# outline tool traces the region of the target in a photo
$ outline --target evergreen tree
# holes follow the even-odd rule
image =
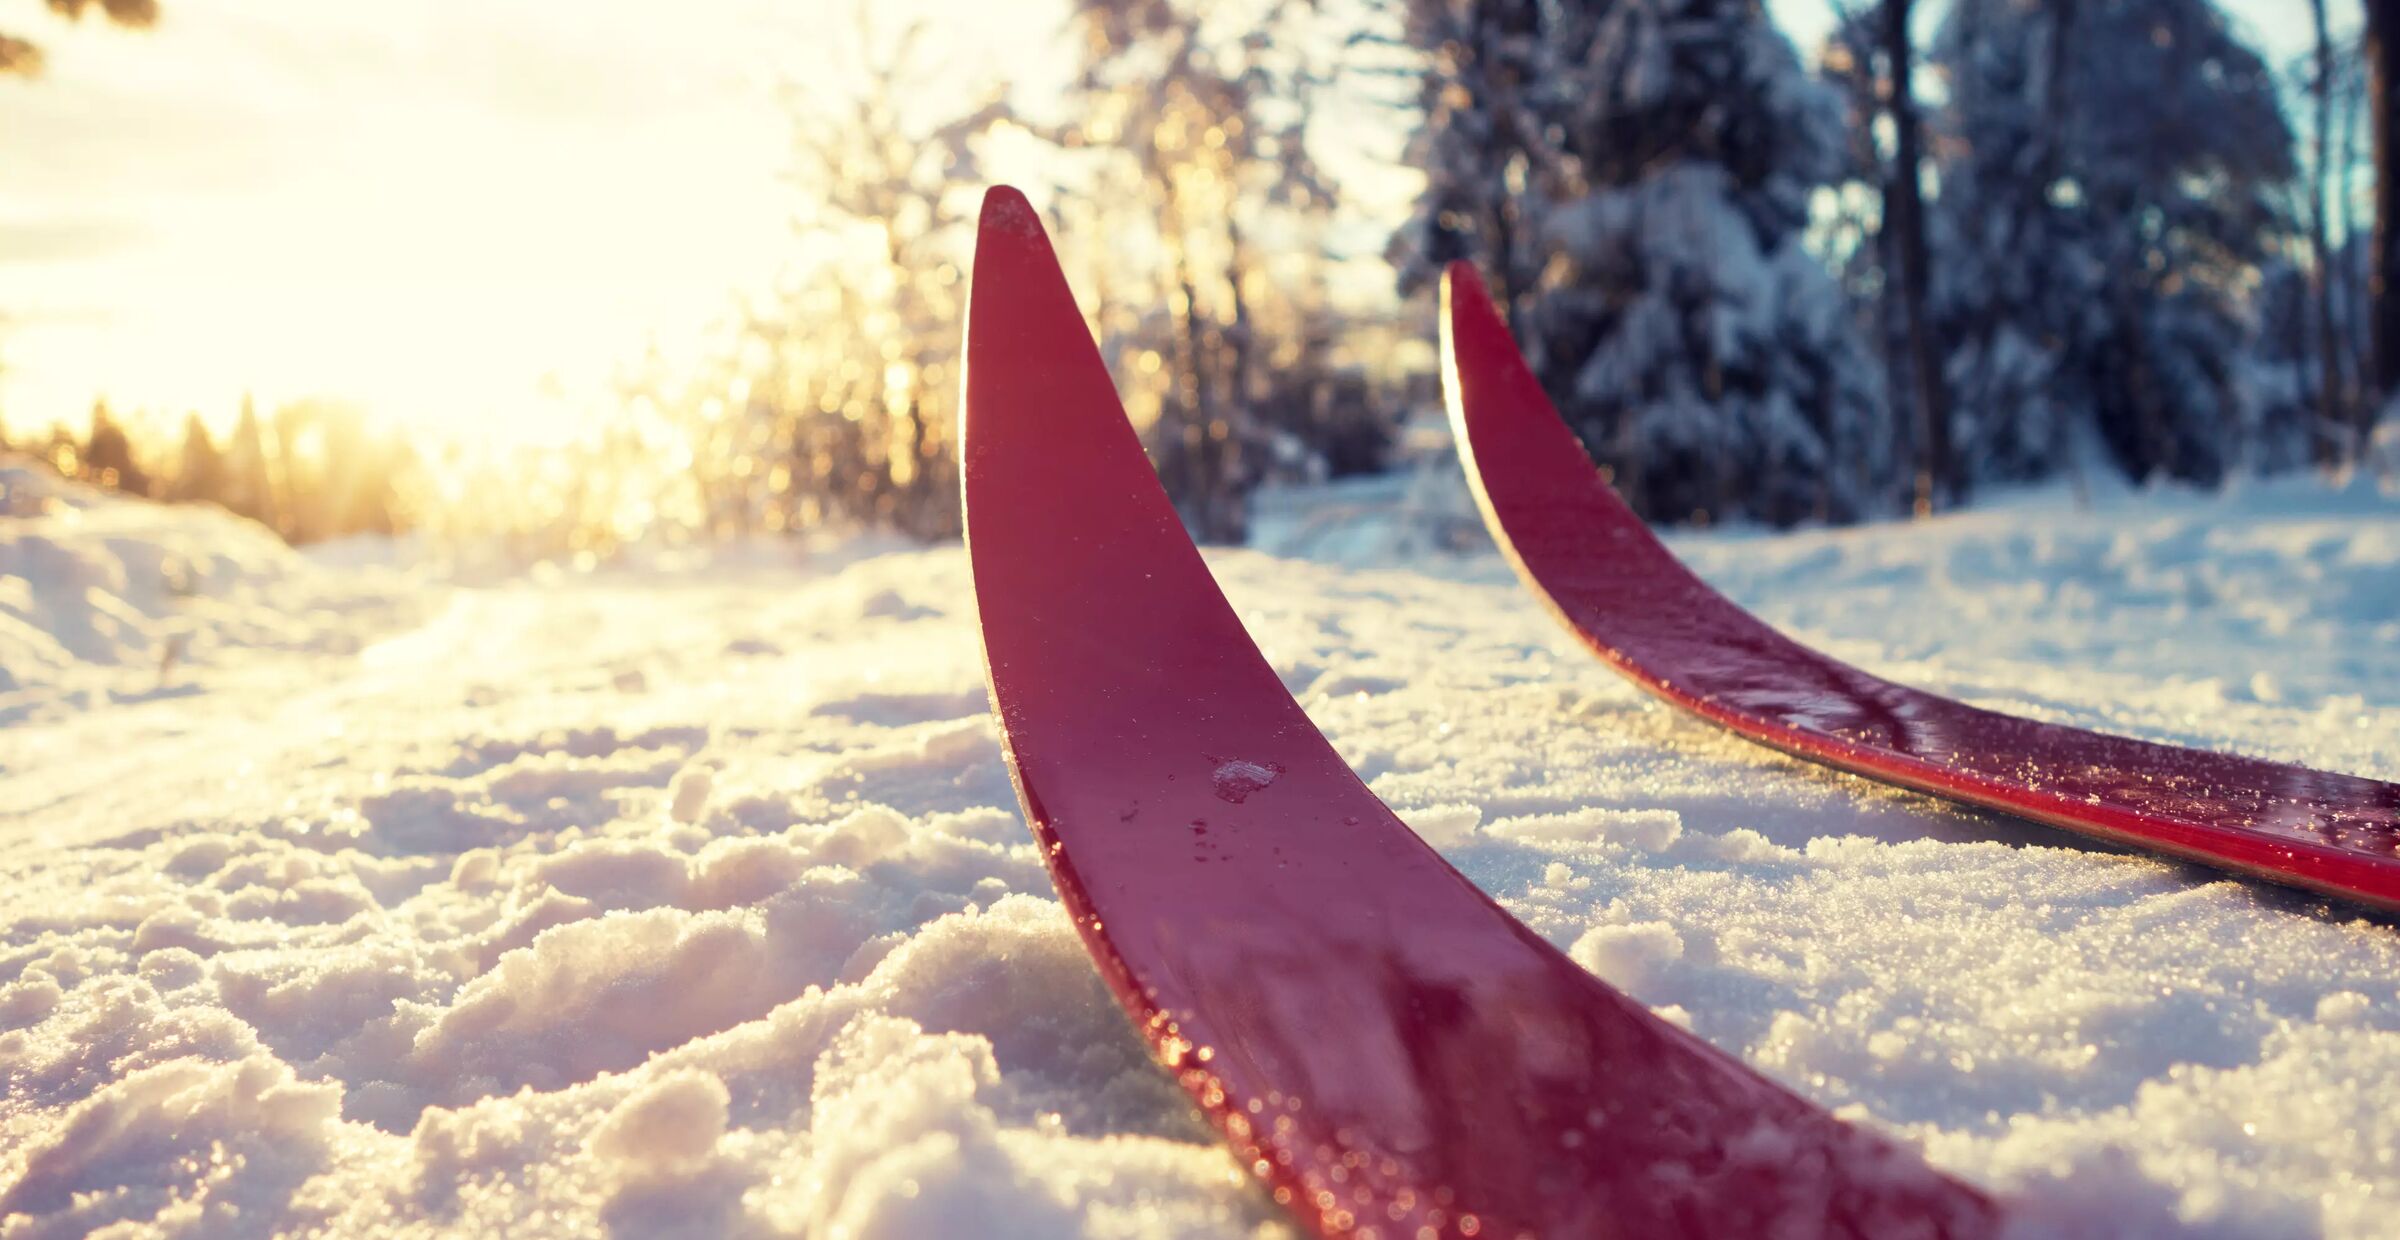
[[[149,478],[136,461],[130,439],[109,413],[105,400],[94,404],[87,434],[79,454],[80,461],[79,476],[99,486],[145,496],[149,491]]]
[[[1893,488],[1892,434],[1879,373],[1834,282],[1801,244],[1811,195],[1845,169],[1841,103],[1808,75],[1754,0],[1583,0],[1493,12],[1493,22],[1419,20],[1412,28],[1452,36],[1429,50],[1429,126],[1454,130],[1421,138],[1431,184],[1402,246],[1430,261],[1473,241],[1498,270],[1526,353],[1566,417],[1636,508],[1657,519],[1846,519],[1883,505]],[[1457,41],[1457,31],[1500,30],[1488,53]],[[1517,143],[1478,163],[1473,149],[1500,134]],[[1528,291],[1507,286],[1537,272]]]
[[[1937,40],[1933,58],[1948,86],[1935,237],[1947,260],[1935,271],[1934,313],[1945,335],[1959,459],[1983,478],[2032,476],[2060,466],[2087,424],[2122,470],[2135,479],[2158,474],[2211,482],[2224,471],[2239,428],[2252,422],[2238,360],[2249,340],[2245,288],[2288,223],[2277,196],[2294,174],[2292,139],[2269,70],[2206,0],[1955,0]]]
[[[224,480],[221,501],[229,510],[273,528],[280,528],[281,515],[271,471],[271,463],[263,429],[252,399],[245,394],[237,423],[224,454]]]
[[[224,459],[198,415],[194,413],[187,416],[178,468],[166,496],[179,502],[222,502],[226,481],[226,471]]]
[[[1521,327],[1517,312],[1534,291],[1544,256],[1537,231],[1548,188],[1554,184],[1564,156],[1556,149],[1557,130],[1545,115],[1545,87],[1556,67],[1543,41],[1552,23],[1540,0],[1409,0],[1402,13],[1406,37],[1429,61],[1417,94],[1423,117],[1406,154],[1427,176],[1412,218],[1395,234],[1387,252],[1406,296],[1430,286],[1452,260],[1471,259],[1484,271],[1513,330]]]

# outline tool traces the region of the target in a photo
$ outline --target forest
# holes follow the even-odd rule
[[[1402,427],[1438,403],[1430,291],[1446,261],[1476,261],[1553,398],[1628,501],[1655,523],[1836,523],[1953,508],[1990,489],[2100,471],[2204,487],[2259,473],[2393,469],[2375,434],[2400,380],[2400,299],[2393,296],[2391,47],[2400,5],[2309,2],[2313,49],[2275,64],[2214,0],[1836,0],[1822,45],[1796,47],[1756,0],[1073,0],[1071,78],[1038,102],[996,70],[973,91],[927,92],[921,30],[857,16],[842,47],[854,80],[789,91],[792,228],[837,242],[733,306],[700,365],[633,359],[575,442],[494,456],[382,436],[327,402],[240,416],[230,435],[171,410],[0,432],[64,473],[160,498],[221,503],[297,541],[410,528],[505,535],[538,554],[835,527],[956,535],[955,417],[969,213],[994,144],[1041,147],[1048,185],[1035,185],[1126,402],[1187,525],[1205,541],[1241,542],[1256,488],[1395,468]],[[1332,155],[1356,164],[1353,127],[1382,127],[1418,190],[1396,219],[1354,209]],[[13,68],[38,68],[39,49],[11,38]],[[139,25],[156,11],[127,3],[106,14]]]

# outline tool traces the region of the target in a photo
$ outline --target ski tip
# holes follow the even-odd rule
[[[1496,317],[1497,312],[1490,290],[1480,270],[1470,259],[1457,259],[1446,265],[1442,283],[1442,329],[1446,336],[1453,331],[1463,316],[1480,315],[1487,318]]]
[[[1441,329],[1446,353],[1454,351],[1462,324],[1473,321],[1481,325],[1497,322],[1497,309],[1480,271],[1471,260],[1459,259],[1446,264],[1442,286]]]
[[[1470,260],[1460,259],[1447,263],[1443,275],[1439,321],[1441,378],[1454,435],[1466,451],[1480,418],[1473,416],[1490,402],[1471,398],[1468,388],[1486,386],[1480,381],[1495,370],[1505,372],[1516,358],[1513,340],[1508,339],[1482,274]]]
[[[1039,214],[1017,188],[995,184],[983,196],[963,326],[960,428],[963,501],[973,530],[975,513],[1019,512],[1034,501],[1016,495],[1032,478],[1037,488],[1055,488],[1070,479],[1123,477],[1126,453],[1141,462],[1142,453]],[[1074,439],[1078,451],[1066,451],[1067,439]],[[993,527],[987,518],[981,529],[988,536]]]
[[[1070,310],[1073,306],[1042,218],[1021,190],[1001,183],[987,189],[982,200],[972,267],[966,338],[968,353],[976,352],[978,339],[1001,325],[990,321],[991,315],[978,316],[972,287],[986,276],[995,277],[998,285],[1012,288],[1006,319],[1019,319],[1027,297],[1046,302],[1065,296]]]
[[[1461,259],[1445,269],[1439,355],[1445,403],[1460,461],[1491,532],[1504,548],[1555,524],[1561,504],[1595,526],[1631,520],[1579,439],[1560,414],[1522,353],[1498,303],[1474,264]]]
[[[979,223],[979,236],[988,237],[998,234],[1041,237],[1045,235],[1038,215],[1024,194],[1013,186],[998,184],[987,189],[982,202]]]
[[[1505,339],[1505,327],[1499,323],[1497,308],[1479,269],[1468,259],[1457,259],[1445,265],[1441,289],[1439,325],[1441,371],[1454,430],[1463,435],[1467,425],[1463,385],[1467,377],[1461,374],[1461,352],[1477,357],[1502,352],[1514,354],[1514,341]],[[1492,336],[1496,327],[1504,338],[1504,347],[1496,348]],[[1508,358],[1492,358],[1488,364],[1505,367]]]
[[[994,368],[1003,357],[1045,350],[1043,329],[1053,327],[1061,315],[1076,315],[1041,218],[1023,193],[1011,185],[996,184],[986,190],[982,200],[962,332],[964,378],[960,428],[963,443],[973,452],[981,441],[974,431],[978,422],[989,422],[999,409],[1022,403],[1008,397],[1027,378],[1012,367]]]
[[[1444,268],[1444,291],[1446,297],[1455,298],[1463,286],[1481,287],[1481,273],[1472,260],[1462,258],[1450,261]]]

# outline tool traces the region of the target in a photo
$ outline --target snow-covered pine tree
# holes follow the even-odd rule
[[[2060,131],[2068,101],[2062,83],[2075,0],[2048,11],[2014,0],[1964,0],[1944,19],[1929,61],[1944,82],[1946,105],[1932,120],[1937,133],[1939,195],[1930,219],[1938,261],[1932,274],[1932,310],[1940,329],[1954,421],[1951,434],[1959,487],[2042,476],[2061,466],[2070,416],[2054,386],[2062,324],[2087,303],[2098,281],[2097,260],[2071,217],[2046,192],[2064,161]]]
[[[1956,0],[1936,40],[1933,59],[1946,84],[1936,225],[1935,313],[1946,342],[1956,450],[1968,480],[2035,476],[2063,464],[2080,425],[2089,425],[2127,475],[2216,479],[2250,416],[2237,361],[2248,340],[2244,295],[2285,224],[2276,194],[2292,175],[2292,139],[2268,69],[2208,0]]]
[[[1808,518],[1845,519],[1882,504],[1891,487],[1893,438],[1878,370],[1835,284],[1801,242],[1812,194],[1844,171],[1840,101],[1810,76],[1754,0],[1615,0],[1569,11],[1558,34],[1565,67],[1562,121],[1572,170],[1571,200],[1553,210],[1546,231],[1553,248],[1533,335],[1536,360],[1549,374],[1569,374],[1562,409],[1588,442],[1602,448],[1629,494],[1658,516],[1748,515],[1780,523]]]
[[[1538,231],[1547,188],[1555,183],[1562,160],[1555,125],[1543,110],[1556,96],[1545,89],[1555,71],[1546,40],[1552,16],[1538,0],[1406,0],[1402,14],[1405,37],[1429,59],[1417,93],[1424,121],[1412,137],[1405,157],[1427,175],[1414,212],[1386,249],[1406,296],[1431,286],[1451,260],[1472,259],[1485,273],[1512,327],[1521,327],[1517,313],[1535,287],[1545,258]]]
[[[1400,244],[1404,278],[1462,249],[1499,272],[1521,342],[1562,411],[1635,507],[1654,519],[1844,519],[1885,505],[1893,491],[1893,438],[1876,363],[1831,277],[1801,243],[1812,194],[1844,170],[1841,104],[1808,74],[1755,0],[1578,0],[1534,6],[1430,4],[1411,26],[1428,51],[1428,131],[1419,140],[1430,186]]]

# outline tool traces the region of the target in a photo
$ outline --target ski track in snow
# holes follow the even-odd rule
[[[371,548],[303,558],[217,516],[99,502],[0,527],[0,902],[0,1236],[354,1234],[1261,1237],[1291,1233],[1154,1067],[1085,959],[1022,826],[987,710],[962,552],[769,551],[467,586],[379,563]],[[1808,1096],[1920,1143],[1936,1162],[2023,1201],[2025,1235],[2383,1235],[2400,1174],[2400,934],[2340,907],[1882,789],[1768,753],[1652,703],[1584,653],[1492,556],[1391,556],[1351,542],[1338,564],[1229,552],[1210,560],[1285,681],[1379,795],[1483,887],[1579,962]],[[2045,493],[1920,525],[1674,540],[1705,577],[1836,657],[1978,704],[2149,737],[2400,779],[2400,502],[2293,483],[2220,498],[2112,496],[2090,514]],[[1233,769],[1242,796],[1272,800],[1272,771]]]

